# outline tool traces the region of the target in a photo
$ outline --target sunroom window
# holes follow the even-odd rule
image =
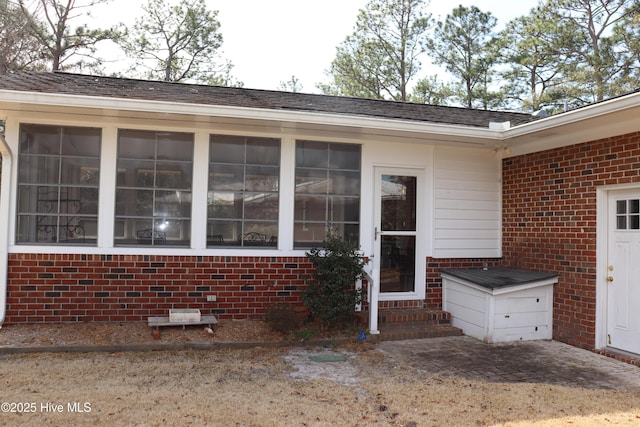
[[[99,184],[101,129],[23,124],[20,129],[18,168],[17,219],[16,242],[24,244],[34,243],[41,244],[76,244],[95,245],[97,241],[97,227]]]
[[[360,145],[314,141],[296,141],[295,197],[294,228],[294,247],[299,248],[307,248],[321,243],[329,232],[355,244],[359,242],[360,186],[361,150]]]
[[[280,139],[219,135],[210,135],[209,173],[207,207],[207,247],[277,247],[280,161]]]
[[[118,136],[118,149],[114,236],[114,245],[190,246],[190,241],[194,134],[135,130],[120,130]]]

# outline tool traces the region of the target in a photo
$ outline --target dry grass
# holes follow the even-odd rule
[[[165,343],[208,342],[275,342],[282,341],[285,337],[281,334],[270,330],[265,322],[250,320],[224,320],[214,326],[215,332],[213,336],[208,335],[202,326],[176,327],[161,327],[161,341],[155,341],[151,329],[143,322],[101,323],[27,324],[10,325],[4,326],[0,331],[0,346],[58,346],[81,345],[108,345]]]
[[[314,425],[415,425],[419,426],[478,425],[640,425],[640,394],[632,392],[576,389],[540,384],[507,384],[474,382],[428,375],[406,366],[391,366],[385,356],[368,345],[352,345],[336,350],[347,358],[347,362],[317,364],[308,360],[301,349],[267,349],[207,351],[162,351],[133,353],[43,354],[0,356],[3,402],[36,402],[36,413],[1,413],[0,423],[4,425],[225,425],[295,426]],[[87,413],[68,413],[66,405],[70,402],[89,402],[91,411]],[[52,413],[41,410],[40,405],[48,402],[65,405],[64,413]],[[306,352],[330,351],[316,348]],[[305,372],[310,367],[320,371]],[[350,375],[354,381],[345,381]]]

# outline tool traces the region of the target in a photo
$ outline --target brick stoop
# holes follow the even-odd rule
[[[378,328],[380,332],[379,340],[389,341],[409,339],[430,338],[454,336],[459,336],[463,335],[462,330],[450,324],[451,314],[442,310],[424,309],[390,309],[388,310],[380,310],[378,318]],[[369,313],[361,313],[366,317]],[[365,324],[369,322],[365,320]]]

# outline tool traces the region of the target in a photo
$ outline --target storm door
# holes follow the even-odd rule
[[[380,275],[380,293],[381,299],[401,299],[405,297],[424,295],[424,259],[417,254],[422,252],[415,250],[421,246],[421,237],[419,232],[422,228],[419,220],[420,192],[422,182],[420,170],[382,168],[377,170],[376,177],[376,201],[374,238],[375,252],[374,261],[378,264]]]

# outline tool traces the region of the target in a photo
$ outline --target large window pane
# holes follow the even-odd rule
[[[331,188],[331,193],[333,194],[348,195],[359,196],[360,192],[360,173],[351,171],[341,171],[331,171],[329,175],[329,181]]]
[[[313,141],[296,141],[296,167],[328,168],[329,162],[329,143]]]
[[[60,166],[61,160],[59,156],[43,156],[21,155],[19,156],[20,162],[18,179],[20,183],[27,184],[45,184],[59,182],[60,172]]]
[[[294,218],[294,247],[299,248],[307,248],[322,243],[329,231],[355,244],[359,242],[360,191],[360,154],[361,150],[359,145],[321,142],[315,141],[296,141],[296,156]]]
[[[219,164],[211,163],[209,169],[209,190],[232,190],[241,191],[244,187],[244,165],[239,165]]]
[[[101,130],[93,128],[76,128],[25,124],[21,126],[18,165],[17,225],[16,242],[26,244],[30,243],[47,244],[95,244],[97,240],[97,224],[99,189],[100,147]]]
[[[296,183],[296,193],[303,194],[328,194],[330,186],[329,184],[328,171],[325,169],[315,169],[297,168],[295,181]]]
[[[330,168],[334,169],[355,170],[360,170],[360,146],[353,144],[332,144],[331,148],[329,151],[329,160]]]
[[[190,246],[191,205],[193,164],[193,134],[130,130],[120,130],[118,140],[118,172],[116,192],[116,211],[114,240],[116,245],[154,245]]]
[[[63,156],[92,157],[100,150],[100,134],[95,132],[95,129],[85,128],[66,128],[66,130],[62,136],[62,143],[60,149]]]
[[[210,135],[210,150],[208,208],[207,245],[211,247],[223,246],[240,247],[262,247],[277,246],[279,194],[280,156],[280,141],[276,139],[217,135]]]

